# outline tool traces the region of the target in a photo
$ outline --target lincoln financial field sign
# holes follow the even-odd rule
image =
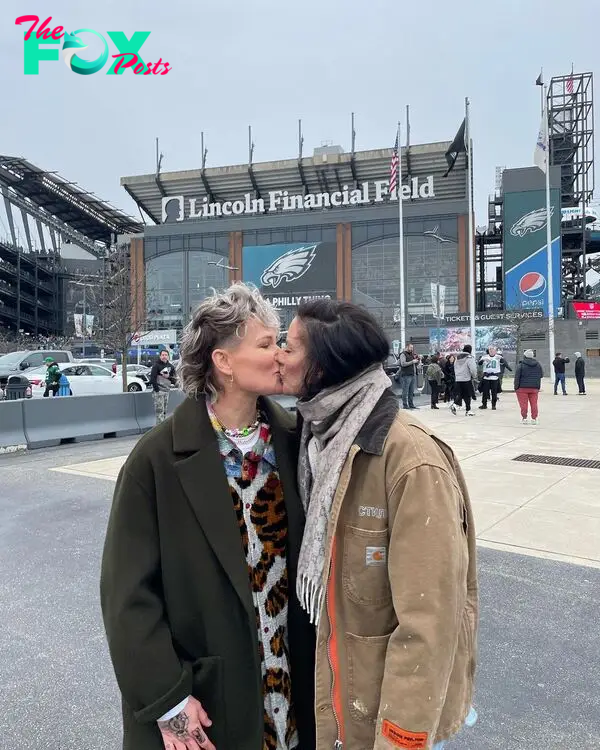
[[[319,209],[397,201],[397,192],[389,193],[389,180],[362,183],[361,189],[351,189],[346,184],[340,191],[302,194],[291,194],[286,190],[276,190],[268,192],[268,198],[253,198],[251,193],[246,193],[242,199],[216,202],[209,202],[208,196],[202,199],[188,198],[181,196],[167,196],[162,198],[162,223],[177,222],[192,219],[207,219],[219,217],[238,216],[295,211],[307,209]],[[403,200],[429,199],[435,198],[434,179],[431,175],[420,181],[416,176],[401,188]]]

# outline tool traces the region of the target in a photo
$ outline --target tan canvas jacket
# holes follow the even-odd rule
[[[384,750],[395,748],[426,750],[459,731],[471,706],[475,667],[478,612],[475,537],[472,513],[464,479],[451,449],[409,415],[398,411],[397,398],[390,392],[385,393],[356,440],[344,466],[331,513],[325,579],[326,590],[317,637],[316,692],[317,749]]]

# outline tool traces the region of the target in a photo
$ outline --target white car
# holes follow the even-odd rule
[[[122,380],[120,375],[113,374],[111,370],[97,365],[70,363],[59,363],[58,367],[69,381],[71,391],[73,396],[115,394],[122,392]],[[26,371],[26,375],[31,385],[33,398],[38,398],[43,396],[45,389],[46,366]],[[141,392],[147,390],[147,382],[129,373],[127,379],[128,383],[127,388],[128,392]]]

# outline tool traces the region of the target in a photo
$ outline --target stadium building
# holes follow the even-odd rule
[[[239,279],[256,284],[279,309],[286,327],[300,299],[322,296],[351,300],[367,306],[382,322],[392,338],[396,337],[399,318],[399,226],[397,198],[388,191],[392,149],[345,153],[341,147],[327,146],[315,149],[312,157],[261,163],[154,174],[121,178],[122,185],[144,213],[157,223],[131,239],[132,267],[145,278],[146,306],[139,314],[149,328],[182,328],[196,305],[214,288]],[[468,293],[466,161],[462,153],[450,174],[445,154],[451,143],[433,143],[402,148],[402,188],[404,216],[406,296],[408,319],[421,326],[432,323],[431,280],[446,286],[445,308],[450,314],[468,310]]]
[[[59,337],[103,338],[104,316],[103,308],[106,268],[111,246],[119,234],[140,232],[144,225],[56,173],[45,170],[20,157],[0,156],[0,276],[0,338],[17,339],[21,348],[29,348],[41,340]]]

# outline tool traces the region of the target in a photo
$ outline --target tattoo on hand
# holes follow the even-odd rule
[[[207,740],[207,736],[206,735],[200,728],[197,728],[192,731],[192,735],[197,742],[201,745],[203,743]]]
[[[167,721],[158,721],[159,729],[172,734],[179,739],[185,739],[190,735],[188,734],[189,718],[186,712],[182,711],[178,715]]]

